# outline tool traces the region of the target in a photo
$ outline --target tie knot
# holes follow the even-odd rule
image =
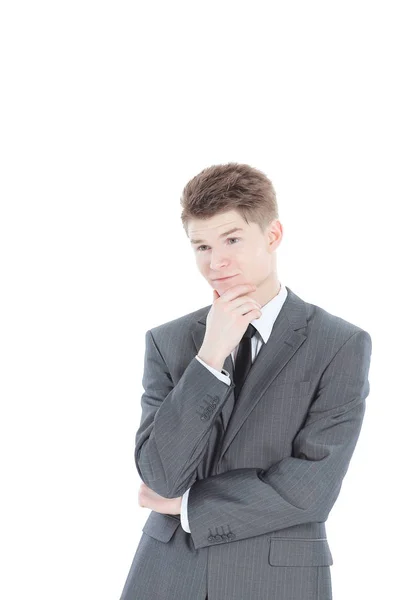
[[[251,324],[249,324],[243,336],[243,338],[252,338],[254,335],[256,331],[256,328]]]

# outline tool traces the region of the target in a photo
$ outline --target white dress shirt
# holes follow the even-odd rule
[[[273,298],[261,308],[262,313],[261,317],[254,319],[251,323],[257,330],[251,339],[252,353],[252,361],[253,363],[263,343],[266,343],[271,333],[275,321],[287,296],[287,288],[280,283],[280,290],[277,295]],[[188,499],[190,488],[182,496],[181,511],[181,523],[182,527],[186,532],[190,533],[187,510]],[[224,368],[221,372],[210,366],[206,363],[196,354],[196,358],[218,378],[229,386],[231,382],[229,374]],[[235,364],[235,360],[239,345],[239,343],[231,353],[233,364]]]

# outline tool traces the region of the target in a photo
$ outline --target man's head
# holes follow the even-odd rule
[[[259,301],[262,305],[269,301],[280,289],[276,270],[276,250],[282,239],[282,226],[278,218],[278,210],[275,192],[271,182],[262,172],[245,164],[229,163],[225,165],[216,165],[203,170],[186,184],[181,197],[182,212],[181,219],[195,255],[197,265],[200,272],[210,284],[220,295],[235,284],[251,283],[257,286],[257,290],[249,295]],[[219,237],[234,228],[241,229],[225,236]],[[216,279],[233,275],[230,279],[219,281]]]

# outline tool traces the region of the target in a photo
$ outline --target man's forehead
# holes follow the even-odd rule
[[[190,238],[190,242],[193,244],[201,243],[205,241],[203,238],[206,237],[213,237],[222,238],[232,233],[239,232],[243,232],[245,229],[245,225],[234,220],[230,221],[227,221],[221,224],[215,226],[195,227],[191,228],[189,232]]]

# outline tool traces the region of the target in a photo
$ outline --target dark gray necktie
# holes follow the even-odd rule
[[[252,365],[252,356],[251,339],[257,330],[252,324],[249,324],[239,344],[237,353],[235,358],[233,380],[235,384],[234,393],[225,403],[221,412],[222,414],[222,419],[225,430],[234,406],[234,405],[237,400],[243,385]]]

